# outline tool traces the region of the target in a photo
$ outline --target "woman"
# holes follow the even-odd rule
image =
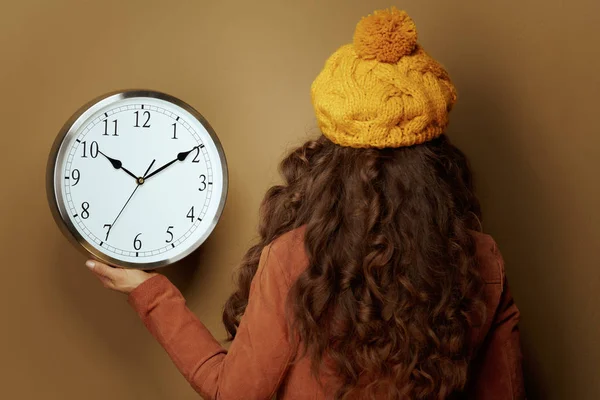
[[[88,265],[106,287],[128,294],[130,303],[197,392],[206,398],[234,399],[269,399],[276,394],[282,399],[443,399],[447,398],[524,399],[518,327],[519,312],[509,292],[501,256],[492,237],[481,233],[479,204],[473,192],[472,177],[465,156],[443,135],[457,94],[446,71],[418,45],[415,25],[406,13],[393,8],[363,18],[357,26],[353,43],[336,50],[312,85],[312,98],[322,136],[296,149],[280,164],[285,184],[269,189],[261,208],[260,242],[248,251],[239,270],[238,287],[225,306],[223,320],[233,342],[227,352],[187,307],[181,293],[162,275],[140,271],[117,269],[89,260]]]

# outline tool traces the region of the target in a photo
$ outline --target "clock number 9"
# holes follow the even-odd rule
[[[140,239],[138,239],[139,237],[142,233],[139,233],[134,239],[133,245],[135,250],[140,250],[142,246],[142,243]]]
[[[71,178],[76,182],[72,184],[72,186],[76,186],[78,183],[80,179],[80,172],[78,169],[74,169],[71,174]]]
[[[149,128],[150,126],[149,122],[150,120],[150,112],[148,111],[144,111],[144,117],[146,117],[146,121],[144,123],[141,127],[145,128]],[[134,127],[140,127],[139,122],[139,111],[135,111],[136,118],[136,122]]]
[[[99,147],[97,141],[93,141],[90,146],[90,148],[89,153],[92,158],[96,158],[98,155],[99,151]],[[88,142],[84,141],[81,143],[83,146],[83,153],[82,158],[87,158],[87,153],[86,151],[87,147],[87,143]]]

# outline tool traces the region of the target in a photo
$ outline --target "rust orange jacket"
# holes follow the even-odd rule
[[[308,265],[303,242],[304,228],[283,235],[263,250],[257,273],[253,279],[248,306],[240,324],[238,333],[227,352],[186,306],[184,297],[166,277],[159,275],[147,280],[129,295],[129,302],[139,315],[147,328],[168,353],[176,366],[198,393],[206,399],[270,399],[275,395],[280,399],[288,400],[321,399],[331,398],[310,373],[310,359],[298,357],[288,340],[288,332],[284,314],[286,297],[293,282]],[[493,239],[488,235],[475,233],[481,273],[485,281],[485,299],[488,317],[486,324],[471,331],[471,343],[473,354],[467,391],[462,397],[470,399],[497,400],[525,399],[524,394],[518,326],[519,312],[510,294],[505,275],[503,259]]]

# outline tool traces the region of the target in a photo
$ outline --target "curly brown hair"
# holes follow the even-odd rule
[[[306,224],[305,245],[309,265],[293,285],[288,297],[288,315],[291,338],[300,342],[303,354],[309,354],[315,376],[325,367],[342,381],[335,398],[375,398],[386,392],[385,398],[443,399],[466,386],[469,356],[468,336],[472,326],[481,323],[485,315],[481,298],[483,282],[478,272],[473,231],[481,231],[481,216],[479,203],[474,193],[472,176],[466,156],[444,135],[422,145],[393,149],[358,149],[338,146],[324,137],[309,141],[289,154],[279,166],[285,183],[270,188],[261,206],[259,232],[261,241],[249,249],[237,274],[237,290],[227,301],[223,315],[225,327],[233,339],[248,301],[250,285],[256,271],[262,249],[282,234]]]

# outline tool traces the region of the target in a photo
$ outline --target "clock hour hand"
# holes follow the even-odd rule
[[[134,174],[125,168],[123,166],[121,161],[110,157],[103,153],[102,151],[98,150],[98,152],[108,159],[108,160],[112,165],[115,169],[120,169],[122,170],[132,177],[137,181],[139,179]]]
[[[189,154],[198,148],[200,146],[195,146],[195,147],[188,151],[184,152],[180,152],[175,159],[162,166],[148,175],[144,178],[146,180],[162,171],[178,161],[183,161],[187,158]]]

